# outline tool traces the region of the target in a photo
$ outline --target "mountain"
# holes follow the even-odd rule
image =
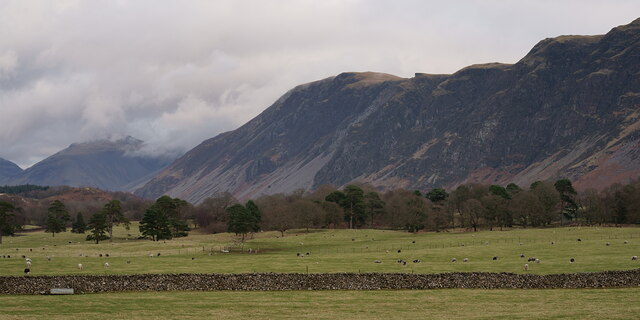
[[[409,79],[378,73],[347,73],[296,87],[255,118],[236,130],[224,133],[205,141],[177,160],[136,192],[140,195],[154,198],[164,193],[198,202],[218,191],[229,191],[241,199],[303,188],[308,189],[324,184],[344,185],[353,181],[366,182],[382,188],[404,188],[424,190],[435,187],[453,187],[461,183],[474,182],[506,184],[513,182],[525,187],[533,181],[566,177],[572,179],[578,188],[601,187],[640,176],[640,18],[630,24],[615,28],[605,35],[589,36],[563,36],[542,40],[523,58],[515,64],[490,63],[470,66],[450,75],[417,74]]]
[[[0,183],[3,183],[8,180],[21,174],[23,170],[13,162],[0,158]]]
[[[115,141],[103,140],[72,144],[67,148],[39,162],[26,170],[18,177],[9,181],[11,185],[30,184],[52,186],[64,185],[77,187],[82,186],[93,187],[105,190],[129,190],[137,184],[142,184],[160,170],[168,165],[171,159],[146,156],[138,154],[143,145],[143,141],[130,137]]]

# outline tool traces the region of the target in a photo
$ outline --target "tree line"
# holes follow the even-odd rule
[[[193,209],[193,218],[196,225],[211,232],[237,232],[237,225],[252,225],[241,230],[248,232],[252,229],[280,231],[283,235],[288,229],[311,228],[370,228],[401,229],[411,232],[422,230],[432,230],[437,231],[454,228],[461,228],[475,231],[481,228],[489,229],[511,227],[533,227],[560,226],[570,224],[592,225],[597,224],[640,224],[640,183],[635,182],[625,185],[615,184],[600,191],[589,189],[579,194],[568,179],[560,179],[556,181],[537,181],[525,188],[512,183],[505,186],[476,184],[463,184],[450,191],[441,188],[436,188],[423,192],[416,190],[394,189],[382,193],[367,185],[348,185],[340,190],[331,186],[323,186],[312,192],[300,190],[287,194],[279,194],[262,196],[247,203],[244,207],[255,206],[256,215],[241,214],[239,202],[228,193],[221,193],[206,199]],[[247,221],[237,222],[237,217],[246,217]]]

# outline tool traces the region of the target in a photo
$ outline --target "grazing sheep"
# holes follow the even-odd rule
[[[195,260],[195,257],[190,258],[193,260]]]
[[[498,260],[498,258],[499,257],[495,256],[491,259],[494,260]]]
[[[610,242],[606,242],[606,246],[610,246],[611,245]]]
[[[30,268],[32,263],[30,262],[32,261],[26,261],[26,267],[29,268]]]
[[[451,261],[453,263],[457,262],[457,259],[456,258],[452,258]]]
[[[470,260],[468,258],[464,258],[463,261],[463,262],[467,262]]]
[[[47,261],[51,261],[51,256],[46,256]]]
[[[158,258],[161,254],[159,253],[157,253]]]
[[[28,267],[24,269],[25,276],[26,274],[27,276],[30,272],[30,268]]]
[[[418,259],[416,259],[412,261],[414,262],[412,263],[419,263],[422,261]]]
[[[308,252],[306,252],[307,257],[309,255],[311,254]]]
[[[378,264],[383,262],[380,260],[374,260],[373,262]]]
[[[79,263],[81,264],[78,264],[77,266],[79,270],[83,270],[83,264]]]
[[[225,249],[222,249],[221,252],[224,253],[229,253],[229,250]]]
[[[109,268],[110,266],[111,265],[107,262],[104,263],[104,268]]]
[[[397,263],[401,264],[405,261],[401,259],[400,259],[396,261],[398,262]]]
[[[638,256],[632,256],[631,260],[633,261],[637,261],[638,260]]]
[[[105,254],[106,257],[109,257],[109,254]]]
[[[628,244],[629,243],[627,239],[626,241],[625,239],[624,244]]]
[[[129,264],[132,262],[129,260],[127,260],[126,263]]]
[[[581,238],[578,238],[577,241],[580,242],[582,241]]]
[[[522,254],[521,253],[520,258],[524,258],[525,256],[526,255]]]
[[[553,241],[552,240],[551,245],[555,245],[555,241]]]
[[[415,244],[415,240],[411,242],[413,243],[414,244]]]
[[[535,263],[540,263],[540,259],[535,259]]]
[[[299,257],[301,254],[298,252],[296,255]]]
[[[575,261],[575,259],[574,258],[570,258],[570,263],[576,262]]]
[[[523,268],[524,268],[525,271],[528,271],[529,267],[529,265],[528,264],[524,264]]]
[[[401,252],[400,248],[398,251],[397,249],[397,253],[401,253]]]
[[[155,256],[153,254],[149,254],[150,259],[151,258]]]
[[[103,255],[101,254],[99,254],[99,257],[103,257]]]
[[[535,257],[531,257],[526,260],[529,262],[533,262],[537,259]]]

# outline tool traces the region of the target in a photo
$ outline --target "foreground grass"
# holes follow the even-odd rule
[[[639,288],[622,288],[624,289],[486,290],[453,289],[422,291],[288,291],[274,292],[164,292],[96,294],[65,296],[0,296],[0,319],[97,319],[101,318],[118,319],[217,319],[226,318],[237,319],[249,317],[263,319],[470,319],[635,319],[640,312],[638,300]]]
[[[278,232],[260,232],[243,244],[238,243],[235,236],[228,234],[204,235],[193,232],[189,237],[157,242],[136,239],[139,235],[135,223],[129,231],[121,227],[116,228],[114,242],[93,243],[84,240],[85,235],[66,232],[52,236],[41,231],[27,232],[15,237],[4,237],[0,250],[0,255],[12,255],[11,259],[0,259],[0,275],[21,275],[25,265],[20,256],[25,255],[33,259],[31,275],[86,274],[194,273],[303,272],[317,273],[338,272],[407,272],[424,273],[485,271],[522,273],[526,259],[520,258],[520,254],[541,259],[541,264],[530,264],[529,273],[542,274],[634,269],[640,267],[640,262],[631,260],[631,256],[640,254],[640,228],[599,228],[595,227],[540,229],[520,229],[501,231],[422,233],[414,234],[398,231],[370,230],[318,230],[307,233],[303,230],[289,232],[282,238]],[[409,262],[405,267],[397,263],[400,258]],[[102,266],[107,260],[111,266],[108,270]],[[77,263],[84,264],[84,270],[78,270]],[[231,249],[231,253],[221,253],[221,249]],[[415,259],[421,259],[421,263],[410,263]],[[569,263],[569,258],[575,258],[576,263]],[[454,256],[459,262],[450,263]],[[468,258],[469,262],[463,263],[462,258]],[[258,253],[248,254],[249,249]],[[376,265],[373,260],[382,260]],[[46,256],[53,257],[48,262]],[[297,252],[305,257],[298,257]]]

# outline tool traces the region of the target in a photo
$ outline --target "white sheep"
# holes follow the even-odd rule
[[[610,242],[606,242],[606,246],[610,246],[612,244]]]
[[[535,263],[540,263],[540,259],[535,259]]]
[[[83,270],[83,264],[79,263],[77,266],[79,270]]]
[[[30,262],[32,261],[26,261],[26,266],[27,268],[31,268],[32,263]]]
[[[528,264],[524,264],[524,267],[523,267],[525,271],[528,271],[529,267],[529,265]]]
[[[468,258],[464,258],[463,261],[463,262],[467,262],[470,260]]]
[[[104,268],[109,268],[110,264],[107,262],[104,263]]]
[[[457,259],[456,258],[452,258],[451,261],[452,263],[457,262]]]
[[[638,256],[632,256],[631,260],[633,261],[637,261],[638,260]]]

